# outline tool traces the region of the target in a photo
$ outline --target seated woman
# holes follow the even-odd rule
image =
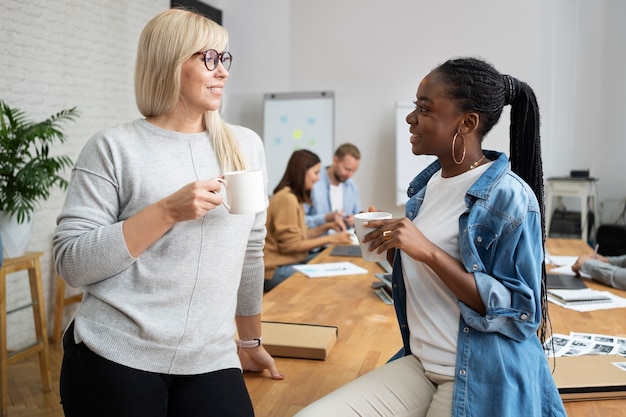
[[[316,254],[309,255],[310,250],[332,243],[351,244],[350,234],[342,231],[342,225],[336,222],[328,222],[311,229],[307,228],[305,221],[304,203],[311,204],[311,191],[314,185],[319,179],[319,174],[321,167],[321,161],[315,153],[307,150],[298,150],[293,152],[288,162],[286,170],[269,201],[266,224],[267,234],[264,251],[265,263],[265,280],[264,291],[269,291],[282,282],[295,272],[293,265],[305,263]],[[328,235],[324,234],[331,229],[339,232]]]

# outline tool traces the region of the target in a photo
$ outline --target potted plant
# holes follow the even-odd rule
[[[12,107],[0,100],[0,228],[6,257],[22,256],[28,243],[32,218],[37,203],[48,198],[53,187],[57,186],[64,190],[68,184],[67,180],[59,175],[62,170],[72,166],[72,160],[66,156],[49,156],[49,147],[56,142],[63,143],[67,140],[61,129],[61,124],[66,121],[74,120],[78,115],[76,108],[65,109],[39,122],[34,122],[27,119],[23,111]],[[21,227],[28,233],[25,245],[22,238],[9,236],[10,227]],[[16,239],[23,248],[9,253],[10,248]]]

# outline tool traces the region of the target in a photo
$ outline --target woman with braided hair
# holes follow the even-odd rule
[[[546,335],[543,195],[538,106],[533,90],[526,84],[510,76],[501,74],[488,63],[473,57],[448,60],[430,72],[418,86],[414,110],[405,118],[410,126],[412,152],[417,155],[435,155],[438,159],[417,175],[409,185],[406,218],[370,221],[368,226],[376,229],[363,237],[372,250],[386,251],[393,265],[394,303],[403,339],[403,348],[393,360],[333,392],[302,410],[297,416],[469,416],[530,417],[566,415],[542,347]],[[481,149],[483,138],[498,121],[505,105],[511,105],[510,142],[510,162],[505,154]]]

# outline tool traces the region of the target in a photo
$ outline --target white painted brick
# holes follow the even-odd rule
[[[130,2],[123,0],[99,0],[88,2],[77,0],[58,0],[54,2],[35,0],[0,0],[0,99],[23,110],[34,120],[41,120],[62,109],[76,106],[81,114],[78,120],[66,126],[68,142],[51,150],[54,155],[68,155],[74,160],[86,140],[98,130],[139,117],[134,98],[133,75],[137,42],[140,32],[151,17],[169,7],[169,0],[137,0]],[[56,189],[48,201],[42,202],[34,218],[33,237],[27,250],[45,252],[41,260],[48,327],[52,328],[55,281],[55,274],[51,251],[51,240],[57,216],[63,204],[64,193]],[[31,309],[25,309],[10,315],[7,324],[9,348],[16,349],[34,342],[34,329]],[[9,275],[7,286],[9,308],[28,303],[30,298],[27,275],[23,272]],[[65,316],[66,324],[75,307],[68,307]],[[68,288],[66,295],[79,290]]]

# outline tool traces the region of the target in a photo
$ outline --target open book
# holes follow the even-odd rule
[[[598,291],[588,288],[584,289],[548,289],[548,296],[551,296],[562,303],[570,305],[575,304],[584,304],[605,303],[612,302],[612,299],[607,291]]]

